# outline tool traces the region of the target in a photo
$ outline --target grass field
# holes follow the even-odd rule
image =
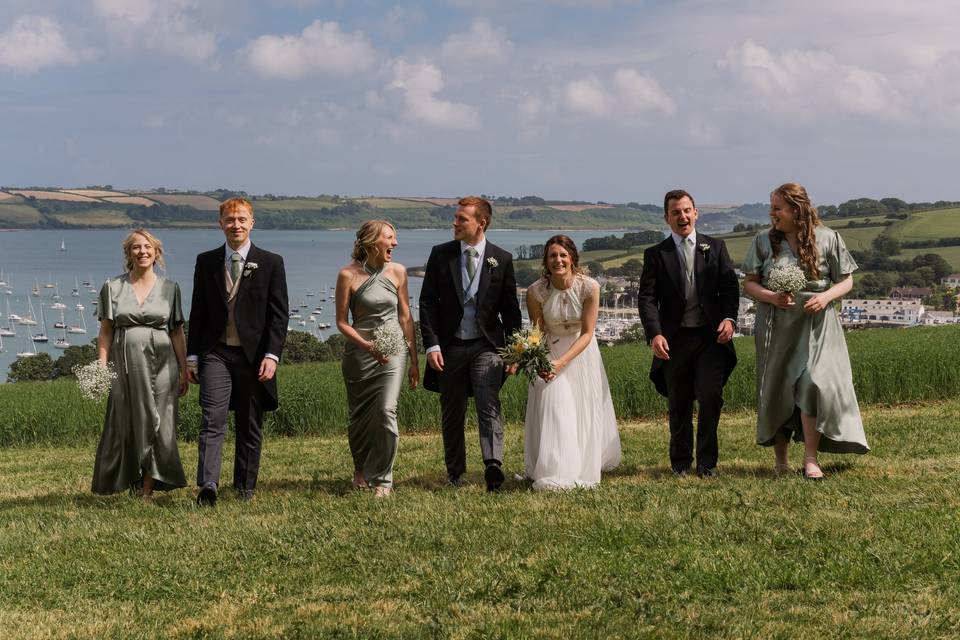
[[[99,209],[89,210],[91,211],[77,212],[61,212],[52,216],[61,222],[73,225],[97,227],[122,227],[132,225],[132,221],[123,210]]]
[[[945,237],[960,237],[960,208],[951,208],[912,213],[909,218],[897,222],[891,229],[891,235],[902,241],[935,239]]]
[[[522,470],[522,429],[516,422],[506,427],[506,467],[511,477],[500,495],[482,491],[475,436],[469,438],[470,487],[445,489],[439,436],[402,433],[396,468],[397,491],[386,502],[349,490],[350,461],[345,437],[267,439],[257,497],[246,505],[226,491],[215,510],[196,510],[191,489],[178,490],[146,506],[127,496],[97,497],[89,493],[94,447],[0,449],[0,626],[4,638],[489,638],[948,638],[960,632],[960,524],[956,484],[960,471],[960,444],[956,438],[960,402],[953,402],[864,409],[864,422],[873,453],[862,457],[823,456],[827,481],[811,484],[796,476],[773,478],[771,451],[753,445],[753,414],[727,413],[721,425],[721,477],[707,481],[672,478],[667,467],[667,431],[663,420],[621,423],[624,462],[595,489],[554,494],[532,493],[511,475]],[[188,477],[197,462],[194,446],[181,446]],[[233,472],[225,459],[224,478]]]
[[[376,208],[414,209],[422,209],[437,206],[425,201],[400,198],[368,197],[370,198],[356,198],[357,202],[367,203]]]
[[[952,246],[950,247],[935,247],[915,249],[906,249],[902,250],[898,258],[903,259],[911,259],[917,255],[932,253],[939,255],[945,259],[955,270],[960,271],[960,246]]]
[[[37,210],[25,204],[11,203],[13,204],[0,204],[0,223],[6,221],[17,226],[26,225],[33,225],[40,221],[41,217]]]
[[[302,210],[326,208],[330,208],[345,203],[327,199],[313,198],[304,198],[300,199],[279,199],[275,200],[263,199],[258,199],[253,203],[255,211],[260,209],[281,211],[288,210]]]

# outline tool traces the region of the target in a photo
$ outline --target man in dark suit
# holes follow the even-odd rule
[[[693,460],[693,400],[699,405],[696,440],[696,472],[699,477],[715,477],[718,457],[717,428],[723,403],[723,388],[736,363],[736,356],[732,342],[739,299],[738,280],[724,241],[695,232],[698,214],[692,195],[681,189],[667,192],[664,201],[665,220],[671,229],[671,236],[645,251],[638,297],[639,309],[646,337],[654,353],[650,377],[660,394],[669,398],[670,460],[675,475],[687,475]]]
[[[419,300],[421,334],[428,359],[423,387],[440,393],[444,454],[449,483],[455,486],[461,484],[466,468],[464,425],[468,396],[473,394],[478,417],[481,452],[485,466],[485,482],[489,491],[497,491],[505,478],[502,470],[503,444],[502,418],[499,392],[504,380],[504,365],[496,350],[504,346],[505,338],[521,327],[522,319],[517,297],[512,255],[488,241],[484,233],[492,219],[492,208],[487,200],[477,197],[467,197],[460,200],[453,222],[454,240],[434,247],[428,260]]]
[[[223,444],[227,429],[227,418],[230,408],[235,412],[236,441],[233,484],[242,500],[251,500],[256,486],[261,453],[263,412],[277,409],[278,401],[275,373],[287,333],[288,301],[283,257],[253,246],[249,236],[254,224],[252,204],[244,198],[231,198],[220,205],[219,224],[226,237],[225,245],[199,255],[196,262],[187,343],[189,381],[200,385],[201,417],[197,482],[200,489],[196,500],[200,506],[214,506],[217,499]]]

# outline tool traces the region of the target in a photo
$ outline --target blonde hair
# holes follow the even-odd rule
[[[799,263],[810,279],[819,279],[819,257],[816,241],[815,228],[821,224],[817,210],[813,205],[804,187],[797,183],[785,183],[774,190],[771,194],[780,196],[795,212],[795,224],[797,232],[798,256]],[[774,258],[778,256],[781,244],[786,235],[772,227],[769,232],[769,236]]]
[[[380,219],[372,219],[364,222],[360,227],[356,233],[356,238],[351,255],[351,258],[364,265],[378,251],[375,246],[381,235],[384,228],[389,227],[393,232],[396,237],[396,230],[393,224],[386,220]]]
[[[161,241],[149,231],[143,228],[139,228],[131,231],[121,243],[124,259],[124,270],[127,272],[133,271],[134,263],[130,256],[130,249],[134,242],[134,237],[138,235],[146,239],[154,247],[154,263],[161,268],[165,268],[165,263],[163,257],[163,246]]]

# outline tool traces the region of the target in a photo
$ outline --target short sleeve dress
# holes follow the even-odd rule
[[[819,279],[808,281],[806,287],[798,293],[795,306],[787,311],[766,303],[757,303],[755,339],[757,366],[757,444],[771,446],[779,429],[788,436],[792,433],[795,440],[802,440],[800,412],[817,417],[817,430],[822,434],[818,450],[826,452],[863,454],[869,452],[853,384],[849,357],[843,332],[835,306],[830,304],[822,313],[810,314],[803,312],[803,306],[810,297],[826,290],[856,270],[857,266],[839,234],[823,225],[814,228],[819,258]],[[768,231],[763,231],[754,238],[743,262],[744,273],[761,276],[761,283],[766,287],[771,269],[779,265],[799,264],[788,243],[783,239],[778,255],[774,259]]]
[[[103,432],[97,450],[91,490],[98,494],[112,494],[136,486],[146,474],[156,479],[155,490],[169,490],[187,486],[176,442],[176,427],[178,411],[179,370],[169,331],[183,324],[180,288],[175,282],[159,277],[141,306],[127,277],[123,274],[106,281],[100,292],[98,311],[100,319],[112,320],[113,340],[110,349],[110,359],[117,372],[108,400]]]
[[[602,359],[595,337],[591,337],[589,344],[550,383],[538,379],[529,385],[524,431],[524,452],[526,476],[531,479],[535,490],[549,490],[594,487],[600,482],[602,472],[618,466],[621,460],[621,448],[614,408]],[[527,296],[533,296],[541,304],[551,360],[562,356],[579,337],[584,304],[599,287],[597,281],[579,274],[568,289],[551,288],[543,278],[528,288]]]

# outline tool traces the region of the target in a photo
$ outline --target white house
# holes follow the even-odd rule
[[[960,288],[960,273],[953,273],[941,279],[941,284],[947,287],[955,289]]]
[[[841,306],[841,322],[846,326],[878,325],[883,326],[915,326],[921,323],[925,314],[925,308],[920,300],[866,299],[843,299]]]
[[[933,310],[925,312],[923,319],[923,325],[960,324],[960,316],[956,316],[952,311],[940,311]]]

